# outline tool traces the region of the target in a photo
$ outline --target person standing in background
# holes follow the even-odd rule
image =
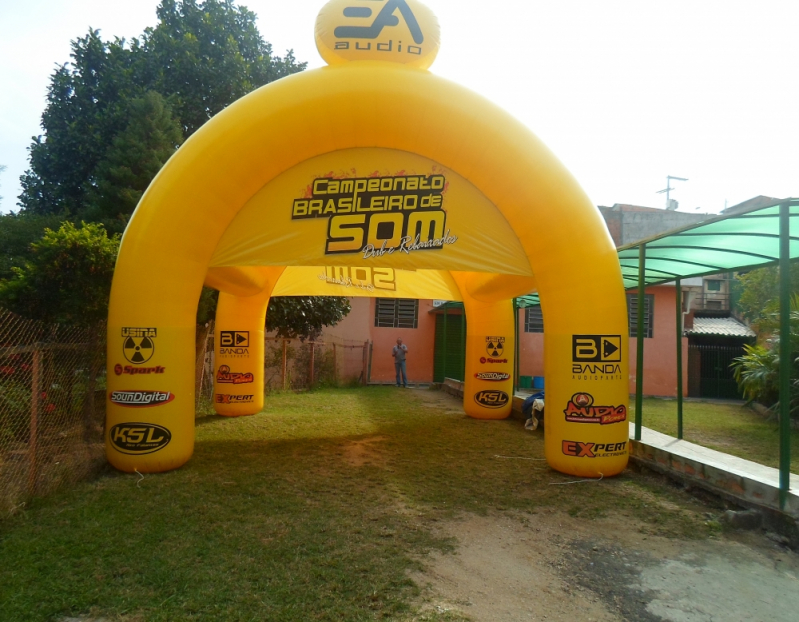
[[[408,350],[406,345],[404,345],[402,339],[398,337],[397,343],[392,350],[392,355],[395,360],[396,382],[397,387],[400,387],[400,377],[402,377],[402,386],[407,387],[406,355]]]

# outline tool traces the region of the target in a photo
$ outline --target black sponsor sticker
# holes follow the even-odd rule
[[[504,381],[510,379],[510,374],[502,372],[479,372],[474,374],[474,377],[480,380],[497,382],[498,381]]]
[[[573,335],[572,344],[572,360],[576,363],[612,363],[621,361],[621,335]]]
[[[140,365],[145,363],[153,357],[155,350],[155,340],[157,336],[157,328],[125,327],[121,329],[121,335],[123,339],[123,355],[129,362],[136,365]]]
[[[170,402],[175,399],[175,395],[168,391],[138,390],[118,390],[110,392],[110,401],[115,404],[121,406],[138,408],[159,406]]]
[[[502,391],[494,390],[486,390],[478,392],[474,396],[475,402],[484,407],[489,408],[500,408],[504,406],[509,402],[509,398],[508,394]]]
[[[486,352],[489,357],[501,357],[504,351],[505,337],[494,336],[486,337]]]
[[[153,453],[162,449],[171,441],[171,433],[167,428],[155,424],[134,422],[118,424],[112,427],[109,433],[110,440],[115,449],[123,454],[138,455]]]

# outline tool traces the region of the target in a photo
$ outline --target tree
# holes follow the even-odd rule
[[[276,330],[278,336],[286,338],[295,338],[315,340],[321,333],[324,326],[334,326],[344,318],[351,310],[349,299],[345,297],[334,297],[314,296],[312,297],[275,297],[270,299],[267,312],[266,327],[269,331]]]
[[[69,222],[64,222],[58,230],[46,229],[43,238],[31,245],[32,255],[23,267],[13,267],[13,278],[0,282],[0,305],[23,316],[48,322],[59,322],[85,325],[106,318],[112,276],[120,242],[120,235],[108,237],[105,229],[101,224],[83,223],[79,229]]]
[[[65,219],[60,215],[50,215],[42,216],[11,213],[7,214],[0,214],[0,281],[14,277],[12,267],[22,267],[27,259],[31,257],[31,244],[41,238],[46,228],[58,228]]]
[[[737,281],[742,285],[737,305],[742,314],[750,321],[758,325],[764,320],[768,319],[777,310],[779,298],[779,267],[769,267],[752,270],[736,276]],[[791,264],[791,293],[799,293],[799,265]],[[759,332],[763,333],[763,328],[767,328],[768,322],[762,327],[758,327]]]
[[[305,68],[289,51],[284,58],[273,56],[271,46],[262,39],[255,24],[255,14],[226,0],[163,0],[157,10],[159,23],[128,43],[120,38],[106,43],[95,29],[72,43],[72,61],[59,67],[52,76],[42,120],[43,135],[35,138],[30,148],[30,168],[21,179],[23,189],[19,202],[25,212],[36,214],[64,213],[80,219],[99,213],[130,216],[130,204],[153,166],[134,172],[135,185],[128,174],[115,175],[112,169],[131,168],[120,152],[125,144],[135,144],[151,165],[164,159],[166,145],[172,141],[170,126],[173,122],[180,126],[183,141],[212,116],[252,89]],[[163,135],[153,142],[143,139],[142,121],[161,128]],[[148,92],[158,93],[166,104],[160,113]],[[128,117],[138,104],[150,112],[140,109],[138,123]],[[119,211],[119,199],[129,212]],[[115,183],[122,183],[122,191],[115,188]],[[173,121],[165,114],[168,108]]]
[[[0,165],[0,174],[1,174],[5,171],[6,167],[5,165]],[[0,198],[0,202],[1,202],[3,197],[1,195]]]

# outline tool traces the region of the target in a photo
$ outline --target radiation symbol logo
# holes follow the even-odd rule
[[[504,345],[505,337],[486,337],[486,350],[487,354],[491,357],[499,357],[503,355],[504,349]]]
[[[130,362],[137,365],[145,363],[151,359],[154,353],[154,343],[152,339],[148,337],[135,337],[129,336],[124,340],[123,349],[123,353],[126,359]]]

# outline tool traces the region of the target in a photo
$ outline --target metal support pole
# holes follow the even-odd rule
[[[465,382],[466,354],[466,323],[465,304],[462,308],[461,323],[461,359],[462,363],[461,368],[461,380]]]
[[[790,273],[790,203],[782,203],[780,207],[779,217],[780,227],[780,252],[779,265],[780,287],[780,338],[779,411],[780,435],[779,470],[779,490],[780,508],[784,510],[786,505],[790,484],[790,400],[791,368],[790,309],[791,282]]]
[[[519,328],[518,326],[519,322],[518,313],[519,307],[516,299],[514,298],[512,302],[513,303],[514,323],[514,354],[513,377],[513,394],[515,395],[519,387],[520,381],[520,369],[519,346],[520,339],[519,338]]]
[[[676,280],[676,314],[677,350],[677,410],[678,426],[677,435],[678,439],[683,439],[683,372],[682,349],[682,308],[681,281],[678,277]]]
[[[442,365],[443,369],[443,378],[446,379],[447,375],[447,347],[448,315],[448,307],[449,303],[448,302],[444,304],[443,334],[443,355],[442,359],[443,363]]]
[[[636,383],[635,426],[635,440],[641,441],[642,416],[643,373],[644,353],[644,322],[645,290],[645,269],[646,247],[644,243],[639,248],[639,260],[637,305],[636,324],[637,330],[636,334],[637,338]]]

